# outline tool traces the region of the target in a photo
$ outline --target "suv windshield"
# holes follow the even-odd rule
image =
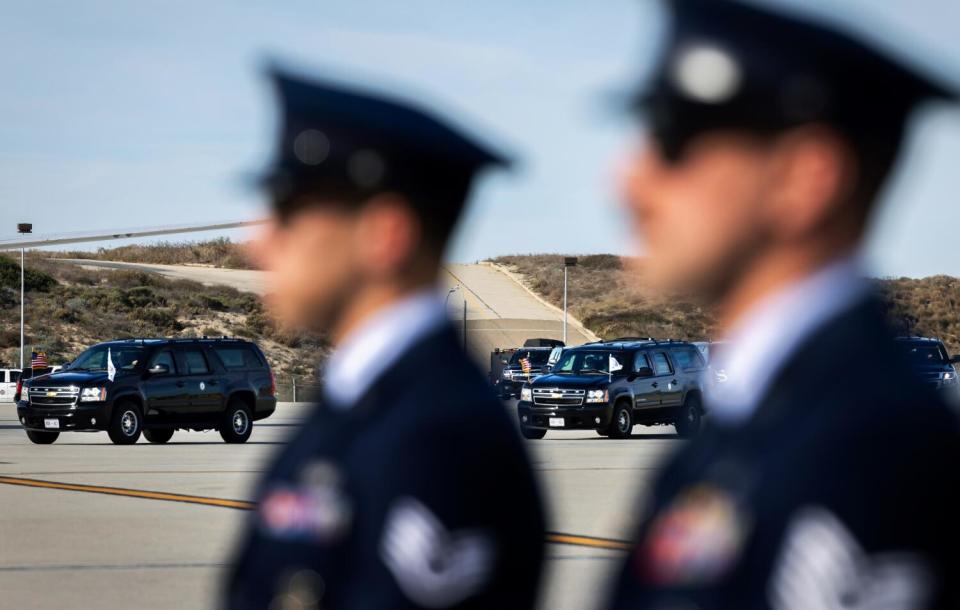
[[[612,361],[614,372],[624,369],[624,363],[627,359],[623,352],[615,351],[587,350],[568,350],[563,352],[551,371],[555,374],[601,374],[606,375],[610,373],[609,368]]]
[[[550,350],[523,350],[521,349],[514,353],[510,360],[510,364],[515,365],[519,365],[521,359],[528,358],[532,366],[541,366],[547,363],[550,354]]]
[[[912,364],[919,365],[923,365],[927,364],[934,365],[949,364],[949,358],[943,345],[938,342],[899,342],[898,345],[904,352]]]
[[[85,351],[70,365],[69,370],[74,371],[96,371],[108,369],[107,361],[108,349],[114,367],[118,370],[132,371],[140,368],[143,362],[144,348],[137,346],[113,346],[101,345],[92,347]]]

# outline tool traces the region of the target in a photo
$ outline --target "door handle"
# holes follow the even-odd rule
[[[654,382],[651,384],[653,388],[658,388],[659,386],[658,382]]]
[[[673,385],[678,385],[678,380],[675,379],[671,381],[672,386]]]

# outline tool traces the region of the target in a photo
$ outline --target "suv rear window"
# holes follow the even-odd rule
[[[263,363],[250,347],[241,346],[222,347],[218,346],[213,348],[215,352],[227,370],[259,369],[263,368]]]
[[[671,351],[678,366],[683,370],[704,368],[703,361],[699,352],[696,348],[691,347],[689,348],[679,348]]]

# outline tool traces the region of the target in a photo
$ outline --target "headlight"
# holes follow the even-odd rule
[[[512,371],[509,369],[504,369],[502,372],[502,377],[506,379],[511,379],[512,377]]]
[[[947,383],[953,383],[957,381],[957,372],[944,372],[942,376],[942,380]]]
[[[605,390],[589,390],[586,395],[586,403],[603,403],[608,402],[608,392]]]
[[[520,398],[521,401],[532,402],[532,392],[531,388],[525,387],[521,389]]]
[[[91,387],[81,389],[80,400],[82,402],[101,402],[106,400],[107,391],[105,387]]]

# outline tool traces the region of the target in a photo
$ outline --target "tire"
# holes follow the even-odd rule
[[[533,428],[521,425],[521,430],[522,436],[526,439],[532,440],[536,440],[543,439],[547,433],[546,429]]]
[[[26,430],[26,433],[30,441],[35,444],[52,444],[58,439],[60,432],[49,432]]]
[[[702,420],[702,402],[699,396],[693,395],[687,397],[683,405],[679,410],[674,421],[674,426],[678,435],[683,438],[693,438],[698,434],[701,428]]]
[[[126,445],[135,444],[139,439],[141,435],[143,422],[140,410],[135,403],[127,401],[119,404],[114,407],[111,421],[108,431],[108,435],[113,443],[119,445]]]
[[[144,436],[150,443],[159,444],[165,444],[171,439],[174,433],[174,429],[147,429],[142,432]]]
[[[625,439],[631,437],[634,424],[632,411],[629,404],[624,402],[615,404],[612,421],[607,431],[610,438],[617,439]]]
[[[252,432],[253,424],[249,409],[245,403],[239,400],[231,400],[226,410],[223,415],[219,429],[220,434],[225,443],[234,444],[238,444],[245,443],[250,437]]]

